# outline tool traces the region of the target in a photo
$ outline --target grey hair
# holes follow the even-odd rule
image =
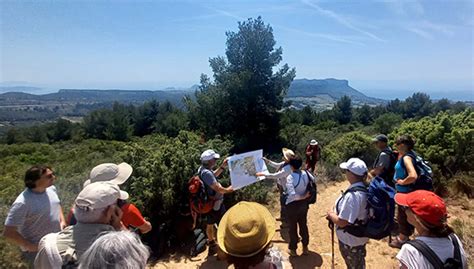
[[[136,234],[128,231],[112,231],[104,234],[99,237],[80,258],[79,269],[100,269],[104,268],[109,269],[134,269],[145,268],[150,254],[148,247],[144,245]]]
[[[76,205],[74,207],[74,215],[77,221],[77,222],[84,223],[98,223],[103,217],[108,207],[92,210],[80,207]]]

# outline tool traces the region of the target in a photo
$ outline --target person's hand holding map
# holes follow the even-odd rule
[[[254,183],[262,179],[255,174],[259,173],[263,173],[268,172],[266,165],[263,159],[263,150],[258,150],[254,151],[240,154],[229,157],[228,160],[231,182],[234,190],[236,190],[246,186]]]

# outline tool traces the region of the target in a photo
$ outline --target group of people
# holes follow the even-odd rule
[[[370,171],[364,161],[358,158],[351,158],[339,165],[350,185],[340,196],[326,215],[331,227],[335,228],[341,255],[348,269],[366,268],[365,259],[367,255],[366,244],[370,241],[368,237],[354,235],[346,231],[346,227],[365,224],[370,217],[368,206],[367,180],[379,178],[396,190],[394,201],[397,205],[397,218],[399,234],[388,243],[391,247],[400,249],[396,257],[401,268],[446,268],[468,268],[466,255],[461,242],[447,223],[448,214],[445,201],[430,190],[420,189],[416,183],[420,176],[417,155],[414,151],[415,141],[408,135],[402,135],[395,140],[396,152],[388,144],[388,137],[382,134],[374,137],[373,142],[379,153]],[[217,244],[225,259],[237,268],[276,268],[274,264],[265,259],[265,254],[271,243],[271,239],[275,233],[276,221],[267,209],[258,204],[241,201],[222,216],[222,207],[217,215],[221,217],[217,233]],[[255,175],[276,180],[280,193],[280,199],[282,228],[288,227],[290,237],[288,247],[289,256],[297,256],[298,242],[302,244],[302,256],[309,253],[309,235],[307,223],[308,204],[307,200],[309,193],[307,187],[308,181],[314,181],[315,164],[318,158],[308,160],[313,154],[310,147],[318,144],[312,140],[306,149],[307,158],[306,169],[302,169],[303,160],[290,149],[282,149],[283,158],[281,162],[275,162],[264,158],[265,162],[275,169],[275,173],[259,173]],[[214,189],[222,194],[232,191],[232,187],[224,188],[220,186],[221,191]],[[215,173],[215,177],[225,166],[226,160]],[[409,240],[416,230],[417,236]],[[216,154],[213,158],[217,160],[220,156]],[[215,178],[210,182],[217,182]]]
[[[150,222],[145,219],[136,206],[127,202],[130,194],[120,189],[119,185],[123,184],[131,175],[133,170],[131,166],[126,163],[117,164],[105,163],[92,168],[88,179],[83,183],[83,188],[77,196],[67,219],[64,216],[60,200],[54,185],[56,178],[52,168],[45,166],[33,166],[25,172],[25,189],[14,202],[5,221],[4,235],[6,239],[20,247],[22,251],[22,257],[28,266],[41,269],[72,268],[145,268],[150,252],[133,230],[146,233],[152,229]]]
[[[5,222],[4,237],[21,248],[24,260],[36,268],[145,268],[150,252],[133,231],[147,233],[153,228],[133,204],[127,202],[129,194],[119,188],[131,175],[133,170],[127,163],[115,164],[105,163],[93,168],[80,193],[76,198],[67,218],[64,217],[61,204],[54,186],[55,175],[52,169],[45,166],[34,166],[25,173],[25,190],[20,194],[11,207]],[[416,164],[415,142],[409,135],[402,135],[395,142],[397,151],[391,150],[386,135],[377,135],[373,141],[379,152],[371,170],[360,158],[352,158],[339,165],[350,185],[335,202],[333,208],[329,209],[326,218],[335,229],[341,254],[348,268],[365,268],[366,246],[369,239],[346,232],[346,227],[363,224],[370,218],[368,210],[367,179],[381,178],[396,189],[397,218],[400,234],[390,241],[390,246],[401,249],[397,256],[401,268],[437,268],[446,263],[454,264],[454,268],[467,268],[466,256],[461,242],[447,223],[447,212],[445,202],[431,191],[417,189],[415,184],[419,177]],[[200,157],[201,165],[197,172],[206,193],[213,201],[212,208],[202,216],[205,221],[209,256],[215,255],[238,268],[278,268],[267,256],[276,228],[277,221],[265,207],[256,203],[242,201],[227,210],[224,205],[224,195],[234,191],[232,186],[223,187],[218,179],[227,167],[227,158],[217,167],[221,155],[210,149],[203,152]],[[307,220],[310,192],[308,186],[315,181],[316,164],[320,157],[320,149],[317,141],[312,139],[305,151],[307,164],[303,167],[303,159],[291,149],[282,148],[282,161],[276,162],[263,158],[267,165],[274,168],[274,173],[258,173],[254,176],[276,180],[280,195],[280,214],[281,228],[289,228],[288,254],[293,257],[298,255],[298,245],[301,241],[301,255],[308,255],[310,238]],[[415,229],[417,233],[416,239],[409,241]]]

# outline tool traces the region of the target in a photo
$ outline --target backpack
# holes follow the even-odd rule
[[[208,241],[205,234],[203,230],[199,229],[195,229],[193,232],[193,242],[192,246],[190,250],[190,255],[191,257],[195,257],[199,254],[205,251]]]
[[[428,163],[420,156],[413,151],[407,153],[402,157],[401,164],[402,168],[406,170],[405,163],[404,165],[403,157],[410,156],[413,162],[413,164],[417,173],[418,177],[415,182],[409,185],[415,190],[424,190],[433,191],[433,178],[432,180],[433,173],[432,169]]]
[[[214,199],[209,195],[206,184],[202,181],[200,176],[202,171],[201,168],[196,176],[195,174],[188,182],[188,187],[190,202],[190,207],[192,212],[196,214],[205,214],[211,211],[214,205]]]
[[[420,252],[431,264],[435,269],[449,268],[450,269],[462,269],[462,260],[460,248],[458,240],[454,234],[450,234],[448,238],[452,241],[454,248],[454,253],[453,258],[448,258],[444,263],[436,254],[426,243],[422,241],[417,239],[409,241],[406,243],[412,246]]]
[[[395,194],[395,190],[385,182],[382,178],[377,176],[378,177],[373,178],[368,187],[358,186],[349,189],[344,192],[342,197],[337,201],[336,210],[338,211],[339,204],[342,199],[347,193],[359,191],[367,193],[367,203],[368,217],[366,222],[358,221],[341,229],[348,233],[357,237],[366,237],[378,240],[390,235],[394,223],[395,207],[395,203],[394,198]]]
[[[388,155],[390,159],[390,162],[388,170],[384,170],[379,176],[383,178],[387,184],[391,186],[392,187],[394,187],[393,176],[394,178],[395,171],[395,167],[396,163],[398,160],[398,152],[392,150],[388,148],[386,148],[379,153],[375,161],[374,162],[373,167],[375,168],[379,160],[381,153],[384,153]]]
[[[316,181],[313,181],[307,171],[305,171],[307,175],[308,179],[308,183],[306,189],[310,194],[309,198],[307,200],[309,205],[310,204],[315,204],[317,200],[317,186],[315,182]]]

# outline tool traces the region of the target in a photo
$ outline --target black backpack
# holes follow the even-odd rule
[[[441,261],[441,260],[436,254],[427,244],[422,241],[417,239],[409,241],[406,243],[412,246],[420,252],[432,265],[436,269],[441,269],[445,268],[454,269],[462,269],[462,260],[460,248],[458,240],[454,234],[450,234],[448,238],[452,241],[454,248],[454,254],[452,258],[448,258],[445,262]]]
[[[307,171],[305,171],[307,175],[308,179],[307,190],[310,194],[309,198],[307,200],[309,205],[310,204],[315,204],[317,200],[317,186],[315,182],[316,181],[313,181]]]

